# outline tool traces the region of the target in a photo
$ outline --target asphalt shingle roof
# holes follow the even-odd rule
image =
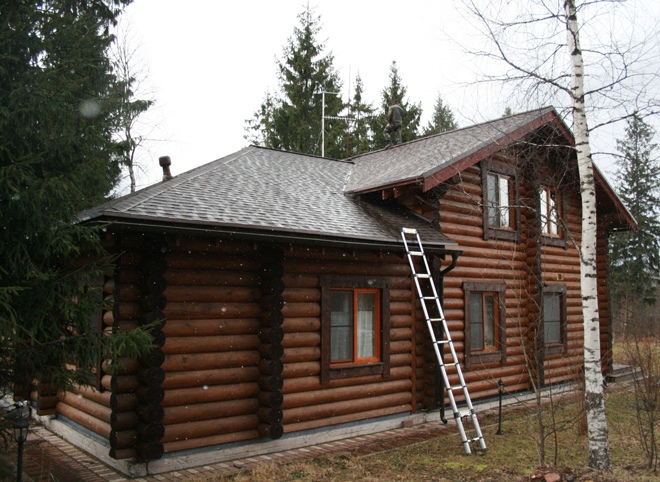
[[[529,125],[534,121],[555,110],[551,107],[527,112],[468,127],[455,130],[427,137],[403,144],[390,149],[372,152],[353,159],[356,166],[345,187],[347,193],[363,192],[397,184],[419,181],[488,146],[499,145],[504,146],[517,139],[512,136],[525,126]]]
[[[83,213],[82,221],[98,219],[121,221],[131,219],[158,223],[196,225],[260,231],[267,233],[282,233],[321,238],[339,238],[348,241],[400,243],[399,229],[403,226],[417,228],[428,245],[456,245],[453,241],[441,234],[426,221],[404,212],[378,205],[344,194],[343,187],[354,166],[351,162],[333,160],[251,146],[235,153],[178,176],[171,180],[154,185],[135,193],[112,201]]]

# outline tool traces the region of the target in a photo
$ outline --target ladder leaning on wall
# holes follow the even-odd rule
[[[401,235],[410,266],[420,302],[431,338],[437,361],[440,367],[450,403],[466,454],[471,455],[470,443],[478,441],[482,450],[487,450],[486,444],[480,428],[477,416],[474,410],[450,334],[440,301],[423,248],[421,240],[417,230],[403,227],[401,231]],[[470,418],[477,436],[468,440],[463,423],[463,418]],[[467,411],[458,411],[454,391],[462,391],[467,407]],[[447,371],[447,367],[455,367],[460,385],[450,386]],[[441,346],[449,346],[452,362],[445,363]],[[417,273],[414,261],[415,257],[421,257],[423,270]],[[441,336],[438,340],[435,335],[434,324],[442,326]],[[432,313],[438,317],[431,317],[432,309],[436,310]]]

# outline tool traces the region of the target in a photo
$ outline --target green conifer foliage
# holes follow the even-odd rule
[[[355,91],[349,109],[349,115],[351,118],[351,127],[348,151],[348,157],[354,156],[368,152],[373,148],[373,132],[370,126],[374,110],[371,104],[366,104],[363,100],[364,88],[362,80],[359,73],[355,81]]]
[[[453,130],[458,128],[458,124],[455,120],[454,116],[450,108],[444,104],[440,95],[438,95],[434,108],[433,116],[431,120],[427,125],[423,132],[423,136],[437,134]]]
[[[653,143],[654,130],[638,116],[634,116],[628,121],[625,139],[617,141],[617,148],[621,155],[617,162],[618,166],[617,176],[619,192],[623,200],[639,225],[638,232],[627,232],[615,233],[610,239],[610,292],[614,302],[630,311],[636,302],[654,303],[660,267],[660,163],[657,156],[657,144]]]
[[[267,147],[292,151],[308,154],[321,154],[322,98],[325,90],[325,117],[338,117],[344,107],[340,93],[342,85],[338,75],[333,66],[334,56],[330,53],[324,55],[324,44],[316,40],[320,31],[320,16],[316,15],[311,7],[307,6],[298,17],[299,23],[284,49],[284,56],[278,63],[279,92],[273,96],[267,95],[265,100],[252,118],[246,121],[246,137],[250,142]],[[346,120],[325,119],[325,156],[339,158],[345,154],[345,145]]]
[[[34,377],[61,384],[86,380],[86,372],[74,373],[64,368],[68,362],[87,368],[98,359],[99,329],[90,327],[89,316],[91,309],[100,314],[100,286],[98,282],[90,290],[90,283],[98,279],[100,266],[81,260],[101,257],[98,231],[75,223],[81,211],[104,200],[115,184],[120,168],[114,156],[118,148],[113,139],[113,117],[119,103],[113,93],[115,80],[106,54],[112,38],[108,30],[129,0],[91,0],[86,2],[8,0],[0,4],[0,387],[24,385]]]
[[[374,138],[375,144],[374,148],[378,149],[386,146],[388,141],[385,138],[383,131],[387,124],[387,115],[389,107],[394,101],[398,101],[405,113],[402,129],[402,141],[407,142],[416,139],[419,135],[419,130],[422,112],[421,103],[415,103],[405,100],[407,89],[403,84],[398,71],[397,61],[393,61],[390,67],[389,81],[389,85],[384,88],[382,92],[382,96],[381,111],[379,115],[373,118],[372,128],[374,132]]]

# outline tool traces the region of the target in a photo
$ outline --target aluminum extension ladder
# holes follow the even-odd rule
[[[422,243],[417,229],[401,228],[401,234],[420,302],[431,338],[436,357],[439,364],[456,423],[460,432],[461,440],[467,455],[471,455],[470,443],[479,441],[482,451],[488,450],[474,409],[468,391],[450,334],[437,291],[431,275],[428,262],[424,253]],[[462,419],[470,417],[477,436],[471,439],[467,438]],[[457,407],[454,392],[462,390],[467,406],[467,411],[459,411]],[[460,385],[451,386],[448,378],[447,367],[455,366]],[[441,346],[448,346],[451,351],[452,363],[445,363]],[[416,273],[414,257],[422,257],[424,272]],[[442,336],[437,340],[434,329],[433,323],[442,325]],[[431,317],[429,307],[437,310],[438,318]]]

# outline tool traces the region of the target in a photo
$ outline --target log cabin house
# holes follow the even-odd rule
[[[579,255],[581,206],[572,134],[553,108],[544,108],[417,140],[342,161],[251,146],[230,155],[84,213],[83,222],[108,224],[104,244],[117,256],[116,269],[105,279],[103,291],[110,305],[98,318],[99,326],[108,331],[128,330],[140,324],[160,321],[154,333],[158,348],[138,360],[124,360],[119,374],[105,373],[100,365],[97,387],[85,387],[37,402],[49,427],[131,475],[154,473],[205,461],[256,454],[341,436],[400,426],[402,421],[437,408],[444,395],[399,233],[402,226],[418,229],[433,268],[445,313],[473,401],[496,395],[500,378],[507,392],[531,390],[530,375],[548,385],[577,379],[582,361],[582,327]],[[612,230],[634,228],[634,220],[594,165],[597,189],[599,299],[604,371],[610,367],[610,330],[606,276],[607,237]]]

